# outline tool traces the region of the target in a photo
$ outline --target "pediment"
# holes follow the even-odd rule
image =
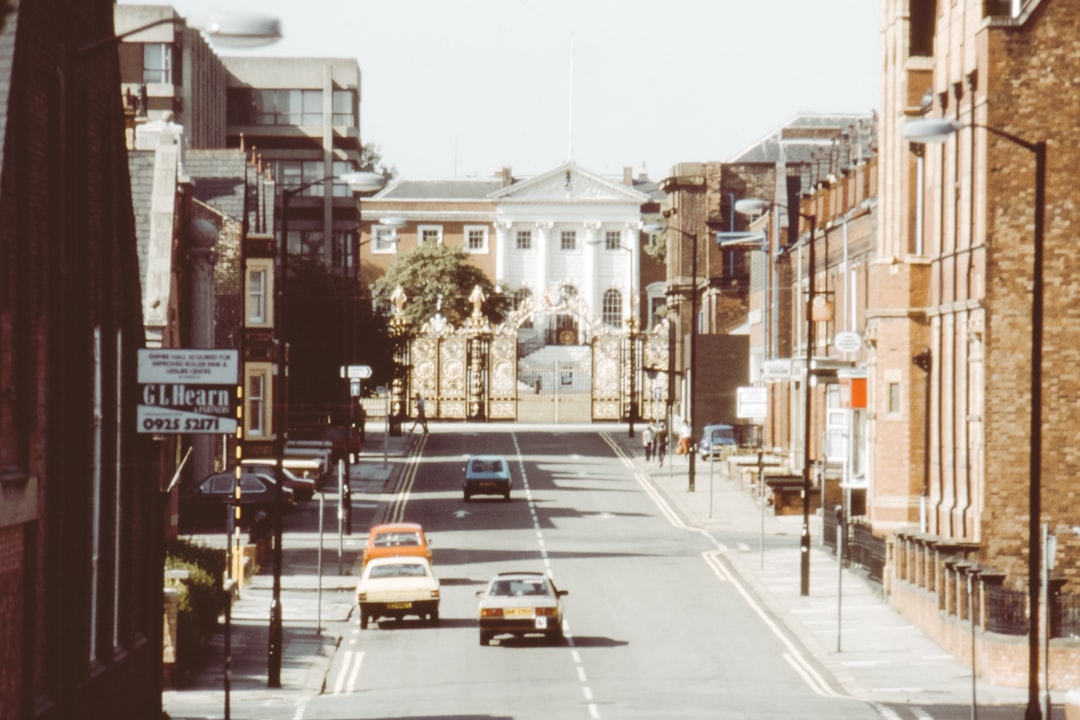
[[[500,202],[550,203],[589,202],[629,203],[640,204],[649,200],[647,195],[625,185],[584,170],[570,163],[556,169],[501,189],[493,193],[489,197]]]

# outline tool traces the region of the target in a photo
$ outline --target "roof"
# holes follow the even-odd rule
[[[874,121],[874,113],[848,113],[824,114],[802,113],[794,117],[727,161],[732,164],[771,163],[782,161],[789,163],[806,163],[812,161],[815,153],[845,135],[854,135],[863,126]]]
[[[504,186],[501,178],[486,178],[484,179],[432,179],[398,180],[375,195],[373,199],[392,200],[437,200],[442,201],[487,200],[489,195]]]

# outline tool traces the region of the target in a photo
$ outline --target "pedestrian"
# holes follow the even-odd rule
[[[416,396],[416,401],[417,413],[412,427],[409,432],[415,431],[417,424],[421,424],[424,434],[428,433],[428,426],[425,411],[425,401],[423,395],[418,393]]]
[[[653,422],[651,419],[642,433],[642,438],[645,454],[645,458],[647,462],[651,460],[653,454],[655,439],[655,427]]]
[[[660,420],[656,433],[656,456],[659,462],[659,467],[663,468],[664,459],[667,451],[668,441],[668,434],[665,420]]]
[[[679,444],[677,453],[681,455],[688,455],[691,453],[692,429],[688,421],[684,420],[683,421],[679,434]]]

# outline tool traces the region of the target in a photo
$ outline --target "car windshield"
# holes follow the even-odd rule
[[[548,595],[547,584],[543,579],[515,579],[511,580],[498,580],[493,583],[491,592],[490,594],[494,596],[541,596]]]
[[[425,577],[427,573],[423,565],[417,563],[382,565],[372,567],[369,574],[369,578],[417,577]]]
[[[419,546],[420,542],[418,534],[414,532],[390,532],[378,534],[375,538],[373,543],[375,547]]]

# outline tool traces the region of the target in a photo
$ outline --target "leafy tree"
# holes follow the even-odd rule
[[[466,323],[474,308],[469,296],[478,285],[486,298],[482,304],[482,312],[491,324],[498,324],[510,310],[511,300],[503,288],[496,288],[484,272],[470,262],[468,253],[462,247],[451,247],[437,243],[425,243],[394,262],[383,277],[374,283],[372,290],[375,297],[383,304],[388,304],[396,287],[401,286],[407,298],[403,311],[411,327],[415,330],[438,313],[447,319],[452,326],[460,327]]]
[[[667,257],[667,231],[664,230],[651,236],[651,241],[646,243],[643,248],[644,253],[658,262],[666,265]],[[660,223],[664,222],[662,216],[658,215],[648,215],[643,218],[644,224]]]
[[[396,177],[397,173],[396,167],[386,165],[383,159],[381,149],[379,145],[375,143],[367,143],[362,146],[360,158],[360,169],[364,171],[377,172],[381,174],[387,184]]]

